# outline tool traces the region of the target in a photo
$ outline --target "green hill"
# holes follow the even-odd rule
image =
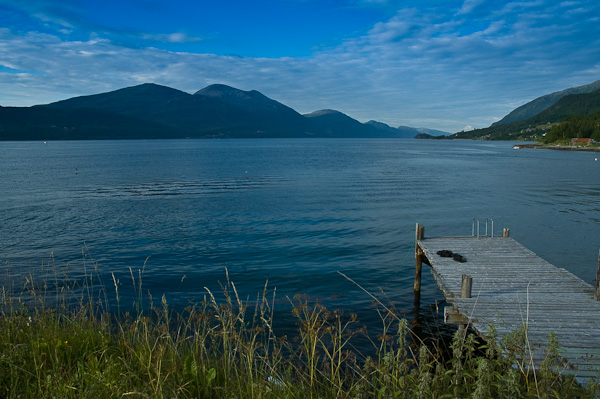
[[[562,98],[568,95],[589,93],[600,89],[600,80],[599,80],[589,84],[568,89],[542,96],[536,99],[515,109],[499,121],[490,126],[495,126],[507,124],[518,121],[522,121],[531,118],[555,104]]]
[[[552,127],[570,117],[587,115],[600,110],[600,89],[594,92],[582,94],[575,94],[564,96],[557,102],[548,108],[534,116],[522,121],[518,121],[500,125],[494,125],[487,128],[473,130],[466,132],[460,132],[442,138],[465,139],[506,140],[541,140],[544,134],[548,132]],[[421,138],[430,138],[428,137],[418,137]]]

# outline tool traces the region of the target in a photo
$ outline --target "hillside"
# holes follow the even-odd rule
[[[507,124],[495,125],[485,128],[464,132],[460,132],[447,136],[434,137],[426,134],[416,136],[416,138],[439,138],[462,139],[507,140],[540,140],[552,127],[570,117],[588,115],[600,110],[600,89],[591,93],[566,95],[554,104],[536,115],[525,120],[512,122]]]
[[[0,107],[0,140],[59,140],[82,139],[112,139],[175,138],[184,137],[183,132],[160,124],[103,110],[96,110],[87,108],[65,109],[51,109],[40,107]]]
[[[303,115],[255,90],[245,91],[219,84],[211,85],[192,94],[156,84],[148,83],[104,93],[76,97],[48,104],[29,107],[0,107],[0,140],[100,139],[172,138],[330,137],[397,138],[413,137],[419,130],[411,128],[394,128],[379,122],[371,121],[364,124],[338,111],[322,110],[307,115]]]
[[[542,96],[513,110],[501,120],[491,125],[492,126],[505,125],[513,122],[526,120],[536,115],[550,107],[556,103],[562,98],[568,95],[589,93],[600,89],[600,80],[599,80],[589,84],[568,89]]]

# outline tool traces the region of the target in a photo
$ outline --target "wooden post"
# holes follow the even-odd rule
[[[508,238],[510,233],[510,229],[506,228],[504,228],[503,231],[503,236],[504,238]]]
[[[416,226],[415,237],[415,255],[416,261],[415,276],[414,285],[413,289],[415,293],[419,293],[421,286],[422,261],[423,253],[418,241],[422,239],[424,235],[424,226],[420,226],[417,222]]]
[[[416,224],[415,235],[415,257],[417,260],[419,256],[418,254],[419,250],[419,246],[418,244],[419,236],[420,226],[417,222]]]
[[[594,299],[598,301],[600,301],[600,250],[599,252],[598,261],[598,265],[597,269],[595,285],[595,290]]]
[[[415,293],[419,293],[420,292],[421,284],[422,261],[421,255],[417,255],[416,261],[415,278],[414,283],[414,287],[413,289]]]
[[[462,275],[461,294],[461,298],[471,298],[472,288],[472,277],[471,277],[467,275]]]
[[[471,277],[467,275],[462,275],[461,294],[461,298],[471,298],[472,288],[472,277]],[[462,323],[458,325],[458,329],[459,333],[463,338],[466,336],[466,329],[467,325]]]

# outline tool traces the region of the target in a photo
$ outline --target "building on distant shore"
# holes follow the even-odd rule
[[[590,145],[594,143],[595,141],[590,138],[572,138],[570,142],[570,145]]]

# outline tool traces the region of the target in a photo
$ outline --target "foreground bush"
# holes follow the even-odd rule
[[[503,342],[497,343],[492,332],[483,345],[474,335],[455,334],[450,349],[444,352],[418,343],[418,339],[411,336],[406,320],[400,319],[389,309],[380,310],[382,334],[372,340],[375,356],[364,358],[351,347],[354,338],[367,334],[356,319],[297,298],[291,301],[297,324],[297,337],[277,337],[273,329],[273,301],[269,300],[267,287],[252,304],[240,301],[233,283],[228,282],[217,300],[209,290],[203,303],[178,313],[171,311],[165,298],[147,311],[139,310],[134,314],[109,315],[95,300],[71,300],[61,293],[50,301],[28,282],[26,291],[16,296],[4,292],[0,324],[0,398],[364,398],[535,398],[598,397],[600,390],[594,381],[583,387],[570,378],[555,373],[558,362],[557,342],[550,336],[550,351],[540,370],[533,370],[528,361],[525,330],[518,331]]]

